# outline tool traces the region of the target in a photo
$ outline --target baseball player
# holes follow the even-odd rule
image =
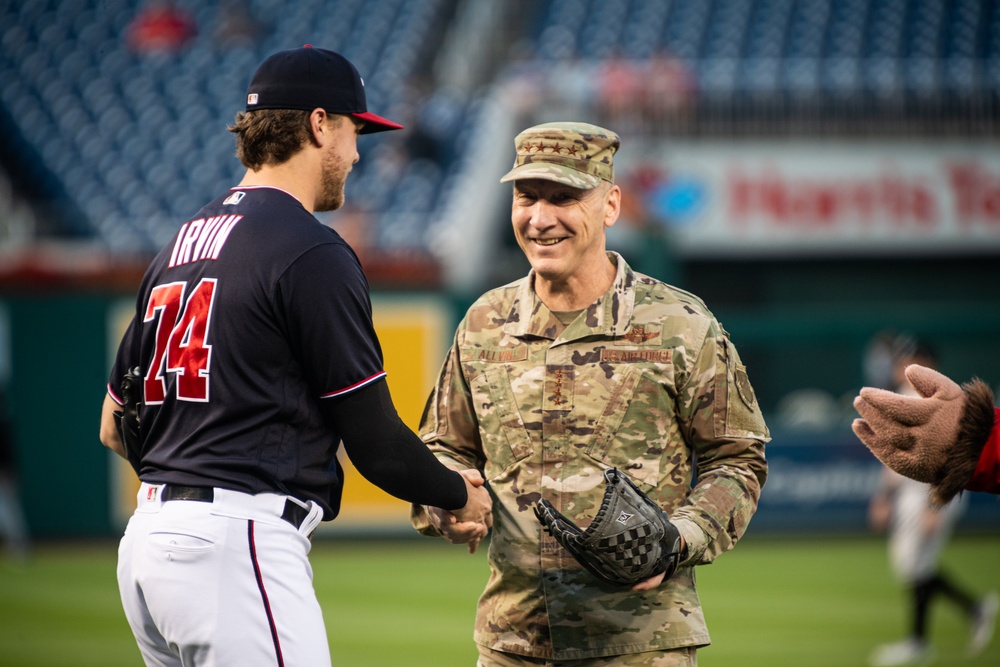
[[[358,158],[357,135],[399,129],[400,125],[367,111],[363,80],[349,60],[331,51],[307,46],[274,54],[261,64],[250,82],[245,107],[231,127],[246,174],[241,182],[194,214],[153,260],[140,285],[135,314],[117,352],[102,413],[101,441],[133,464],[141,481],[137,506],[120,544],[118,576],[124,610],[147,666],[330,665],[329,647],[307,556],[314,527],[338,514],[343,476],[336,457],[340,441],[362,475],[397,498],[452,509],[457,519],[485,533],[490,521],[489,497],[477,472],[455,473],[439,464],[396,414],[385,380],[381,350],[372,323],[368,283],[355,254],[336,232],[319,222],[312,213],[336,209],[343,203],[345,179]],[[129,423],[137,401],[138,424]]]

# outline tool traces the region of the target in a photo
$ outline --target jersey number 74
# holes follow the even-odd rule
[[[185,280],[156,286],[151,291],[144,317],[144,323],[156,322],[155,347],[153,357],[144,377],[144,396],[146,404],[161,404],[166,396],[166,374],[175,373],[176,397],[180,400],[207,402],[209,398],[209,373],[211,346],[207,343],[217,283],[216,279],[204,278],[185,296],[188,285]]]

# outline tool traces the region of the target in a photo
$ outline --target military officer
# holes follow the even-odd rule
[[[621,255],[606,250],[605,233],[617,221],[623,194],[615,183],[613,159],[621,141],[613,131],[579,122],[555,122],[528,128],[515,138],[515,167],[500,180],[513,183],[512,231],[532,268],[526,277],[480,296],[461,321],[422,420],[421,437],[449,468],[482,470],[493,497],[493,530],[489,545],[490,576],[478,605],[474,634],[481,667],[536,665],[646,665],[696,665],[696,649],[711,641],[695,586],[694,566],[709,563],[738,542],[755,511],[767,469],[764,448],[770,437],[744,366],[728,334],[697,296],[632,270]],[[686,544],[683,563],[668,581],[660,574],[629,589],[602,584],[542,529],[531,507],[542,497],[582,528],[592,521],[603,496],[603,470],[619,468],[668,513]],[[447,511],[415,505],[410,519],[420,532],[475,547],[483,535],[475,524],[459,522]]]

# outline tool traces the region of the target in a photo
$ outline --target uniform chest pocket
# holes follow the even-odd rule
[[[656,487],[663,472],[663,462],[673,428],[673,413],[668,396],[656,382],[645,376],[640,368],[624,364],[618,369],[619,377],[607,399],[602,412],[598,419],[588,452],[589,456],[609,467],[617,468],[628,475],[641,486]]]
[[[528,456],[532,450],[531,440],[520,412],[512,389],[508,371],[505,367],[492,367],[478,374],[469,383],[477,406],[480,434],[487,458],[485,469],[487,479],[494,479],[516,462]]]

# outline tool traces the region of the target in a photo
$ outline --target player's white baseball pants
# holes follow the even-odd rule
[[[331,662],[322,613],[313,589],[309,536],[321,519],[321,509],[311,502],[308,515],[298,529],[281,518],[286,496],[274,494],[252,495],[215,488],[213,502],[185,500],[159,501],[160,486],[143,483],[138,494],[138,507],[129,522],[119,548],[118,580],[125,613],[147,666],[168,667],[329,666]]]

